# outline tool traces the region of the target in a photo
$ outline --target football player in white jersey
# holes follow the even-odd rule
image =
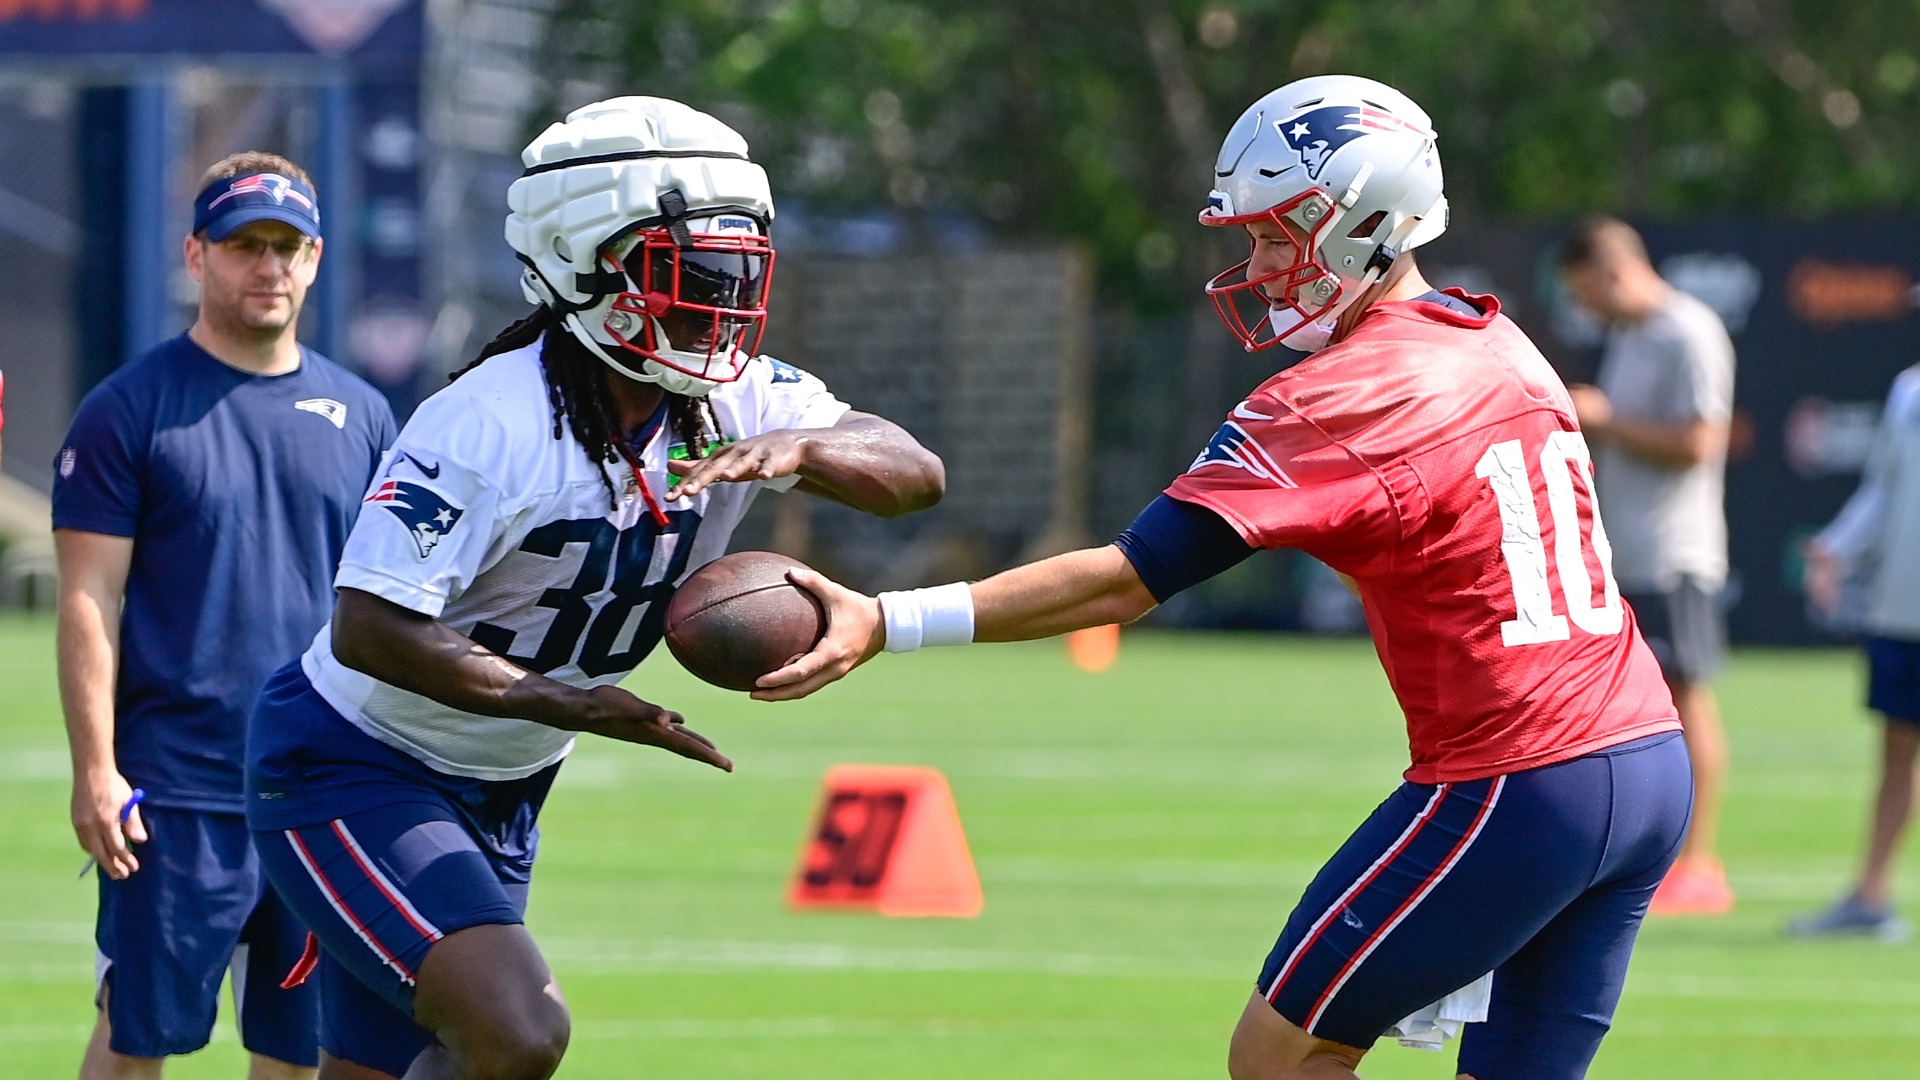
[[[509,197],[508,240],[525,265],[524,288],[536,311],[502,333],[446,388],[423,403],[397,439],[346,543],[333,618],[306,654],[268,682],[249,733],[248,817],[270,875],[318,939],[295,979],[318,970],[324,1004],[323,1078],[549,1077],[567,1046],[568,1017],[550,971],[522,924],[541,802],[578,731],[654,746],[727,770],[732,763],[677,715],[616,686],[659,641],[667,600],[688,571],[718,556],[758,490],[797,488],[885,516],[932,506],[945,488],[942,462],[890,421],[851,410],[812,375],[758,354],[774,252],[766,234],[773,210],[766,177],[738,134],[710,116],[669,100],[626,96],[581,108],[531,142]]]

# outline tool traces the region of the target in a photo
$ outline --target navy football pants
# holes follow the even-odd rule
[[[1465,1029],[1458,1068],[1480,1080],[1558,1080],[1582,1077],[1611,1021],[1625,978],[1632,945],[1651,896],[1678,851],[1690,813],[1691,773],[1682,738],[1668,732],[1559,764],[1478,781],[1428,785],[1404,784],[1354,833],[1309,885],[1267,961],[1257,986],[1282,1016],[1320,1039],[1366,1048],[1395,1022],[1490,971],[1496,972],[1488,1021]]]
[[[292,778],[266,773],[258,761],[248,780],[256,798],[253,835],[262,867],[289,908],[310,928],[322,946],[315,975],[320,991],[320,1044],[331,1056],[400,1077],[434,1037],[412,1020],[416,972],[431,947],[445,936],[476,925],[522,923],[537,849],[537,814],[558,770],[557,764],[520,780],[484,781],[443,775],[360,732],[331,709],[294,663],[269,680],[255,715],[256,732],[263,721],[306,739],[279,766],[299,770]],[[292,827],[270,827],[259,807],[282,801],[258,799],[263,775],[279,790],[297,790],[306,810]]]

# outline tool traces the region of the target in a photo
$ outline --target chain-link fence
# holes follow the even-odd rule
[[[1090,443],[1091,285],[1085,260],[1065,248],[942,256],[784,258],[778,268],[767,352],[817,373],[851,406],[895,420],[944,458],[948,475],[948,497],[932,511],[888,522],[812,500],[767,500],[740,540],[782,546],[859,585],[884,588],[989,572],[1026,556],[1083,543],[1088,534],[1086,478]]]

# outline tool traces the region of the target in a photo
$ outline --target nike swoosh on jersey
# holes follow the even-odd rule
[[[431,468],[412,455],[402,450],[399,455],[405,459],[429,479],[437,479],[442,468],[437,461]]]
[[[1243,400],[1235,406],[1231,412],[1231,416],[1237,419],[1250,420],[1272,420],[1272,416],[1254,411],[1249,408],[1247,402]]]

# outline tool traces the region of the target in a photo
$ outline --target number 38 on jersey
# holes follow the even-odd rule
[[[1535,450],[1516,439],[1494,443],[1477,462],[1476,475],[1489,483],[1495,496],[1502,528],[1501,548],[1515,607],[1515,617],[1501,623],[1503,644],[1509,648],[1569,639],[1570,625],[1595,636],[1618,634],[1624,626],[1624,609],[1611,565],[1611,549],[1599,516],[1593,486],[1591,457],[1583,436],[1578,431],[1555,431]],[[1533,469],[1543,482],[1552,529],[1553,564],[1559,586],[1557,599],[1548,570],[1549,555],[1532,482]],[[1576,483],[1585,488],[1584,507],[1576,492]]]

